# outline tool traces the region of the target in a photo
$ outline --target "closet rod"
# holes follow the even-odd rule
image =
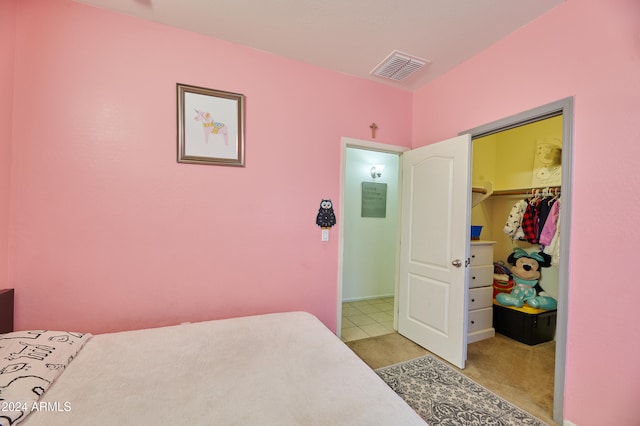
[[[472,187],[472,192],[482,194],[486,194],[488,192],[486,188],[476,187]]]
[[[555,186],[551,187],[526,188],[515,189],[509,190],[497,190],[493,191],[493,196],[502,195],[533,195],[532,191],[535,192],[535,190],[540,190],[559,191],[561,190],[561,186]]]

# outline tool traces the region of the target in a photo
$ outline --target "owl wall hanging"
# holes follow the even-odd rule
[[[329,229],[336,224],[336,217],[333,208],[332,201],[329,199],[322,199],[320,205],[316,218],[316,224],[322,228],[322,241],[328,241]]]

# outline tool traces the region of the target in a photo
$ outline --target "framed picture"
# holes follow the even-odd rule
[[[177,83],[177,113],[178,147],[177,162],[184,163],[238,166],[244,166],[244,95],[240,94],[187,85]]]

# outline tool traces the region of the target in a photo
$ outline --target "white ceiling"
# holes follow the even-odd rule
[[[408,90],[415,90],[555,7],[565,0],[75,0],[82,3],[189,30],[355,76],[387,83]],[[404,82],[396,82],[373,76],[369,73],[394,50],[432,61]]]

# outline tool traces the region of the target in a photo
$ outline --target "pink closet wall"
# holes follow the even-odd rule
[[[7,287],[9,258],[8,241],[10,222],[9,218],[10,212],[10,185],[11,155],[14,69],[14,52],[17,11],[17,0],[0,0],[0,289]]]
[[[332,231],[330,242],[321,242],[315,219],[321,198],[332,198],[338,210],[341,137],[369,139],[371,121],[379,124],[376,141],[409,146],[411,129],[411,93],[177,29],[144,21],[65,0],[21,0],[18,5],[12,180],[12,264],[9,281],[16,290],[16,327],[78,329],[95,333],[284,310],[308,310],[333,329],[336,324],[338,246],[337,227]],[[176,164],[176,82],[241,93],[246,96],[246,168]]]
[[[565,418],[580,426],[611,424],[622,425],[638,424],[640,387],[640,328],[636,319],[640,288],[634,281],[633,260],[640,234],[637,215],[640,210],[638,163],[640,156],[640,131],[637,123],[640,118],[640,2],[633,0],[568,0],[562,5],[463,64],[415,94],[414,107],[413,145],[417,147],[453,136],[462,131],[570,96],[574,97],[575,107],[570,264],[567,360],[566,365]]]

